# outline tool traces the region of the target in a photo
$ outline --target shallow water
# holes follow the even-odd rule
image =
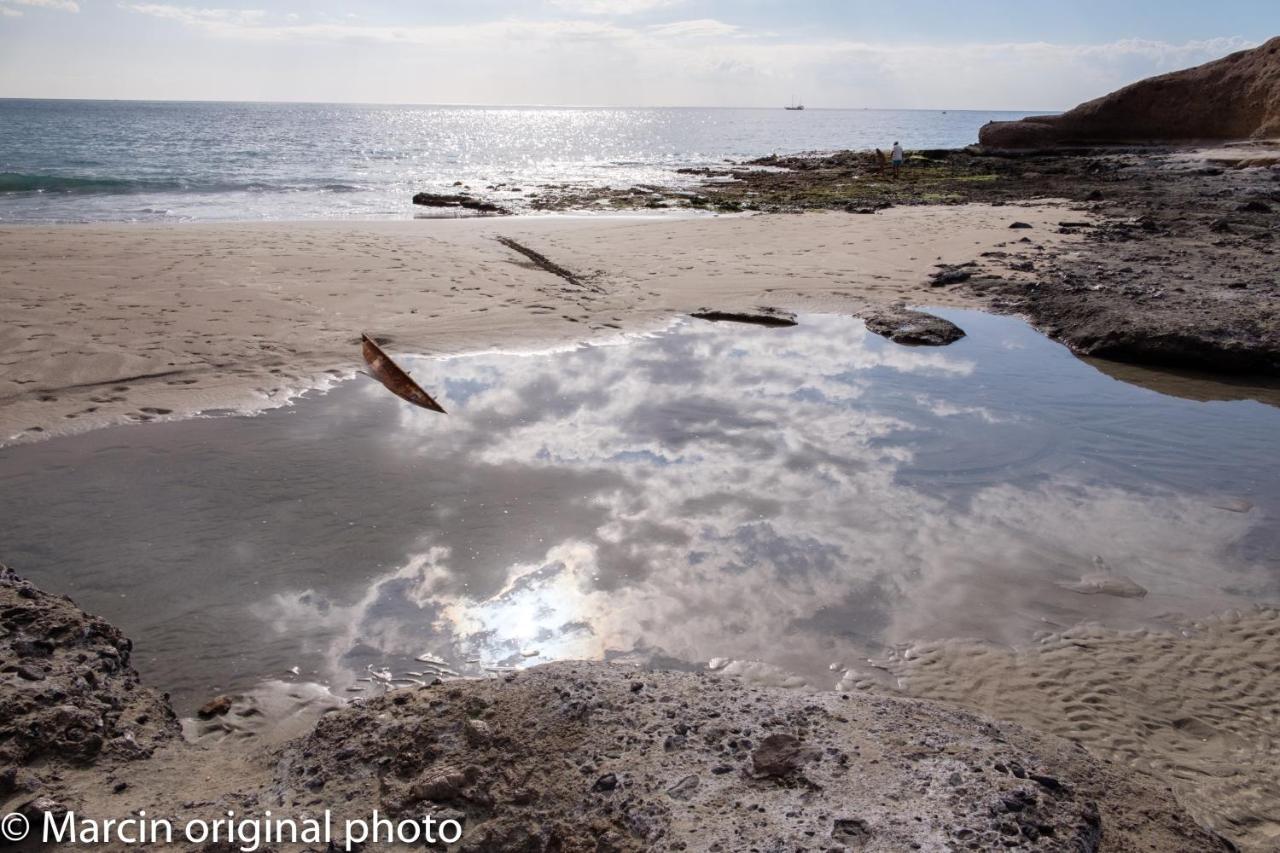
[[[946,309],[970,336],[943,350],[905,348],[875,337],[853,318],[808,315],[792,330],[685,321],[656,336],[548,353],[404,360],[451,413],[445,416],[411,407],[363,377],[255,417],[226,417],[122,427],[0,450],[0,560],[120,626],[135,641],[137,662],[149,684],[171,691],[180,707],[301,668],[299,677],[344,689],[368,670],[436,671],[413,659],[429,652],[457,673],[571,657],[620,658],[696,667],[715,657],[758,661],[821,687],[837,682],[827,665],[877,655],[887,644],[960,636],[1011,643],[1088,619],[1123,628],[1280,596],[1280,409],[1243,399],[1199,403],[1112,380],[1014,319]]]

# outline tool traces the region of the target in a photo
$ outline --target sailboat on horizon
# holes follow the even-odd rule
[[[794,111],[800,111],[805,109],[805,108],[802,102],[797,102],[793,94],[792,103],[789,105],[784,107],[785,110]]]

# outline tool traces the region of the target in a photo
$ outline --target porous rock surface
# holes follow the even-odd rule
[[[965,337],[965,333],[961,328],[946,319],[924,312],[911,309],[898,305],[864,314],[863,318],[868,330],[899,344],[917,346],[944,346]]]
[[[300,796],[356,812],[378,810],[415,819],[427,812],[466,821],[462,851],[782,851],[905,850],[1180,851],[1229,849],[1186,817],[1168,794],[1144,779],[1094,760],[1076,745],[930,703],[836,693],[806,693],[747,685],[712,673],[645,672],[606,663],[569,662],[545,665],[499,679],[457,682],[397,692],[323,717],[312,734],[282,748],[282,800]]]

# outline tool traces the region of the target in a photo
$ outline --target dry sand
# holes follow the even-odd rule
[[[701,307],[742,308],[764,303],[800,311],[851,311],[902,299],[922,305],[974,304],[971,297],[927,286],[934,264],[973,261],[980,253],[1026,235],[1046,253],[1075,238],[1055,233],[1064,208],[1047,205],[901,207],[866,216],[838,213],[685,219],[621,218],[543,218],[355,222],[28,226],[0,230],[0,443],[123,421],[187,415],[214,408],[270,406],[298,389],[357,368],[361,331],[390,339],[389,352],[435,354],[568,342],[656,326],[672,315]],[[513,238],[585,278],[579,287],[549,273],[493,239],[500,234]],[[1014,219],[1030,223],[1034,229],[1009,231]]]

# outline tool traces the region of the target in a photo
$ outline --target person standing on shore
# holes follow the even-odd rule
[[[905,157],[903,148],[898,141],[895,141],[891,153],[892,174],[895,179],[899,176],[900,169],[903,163]]]

